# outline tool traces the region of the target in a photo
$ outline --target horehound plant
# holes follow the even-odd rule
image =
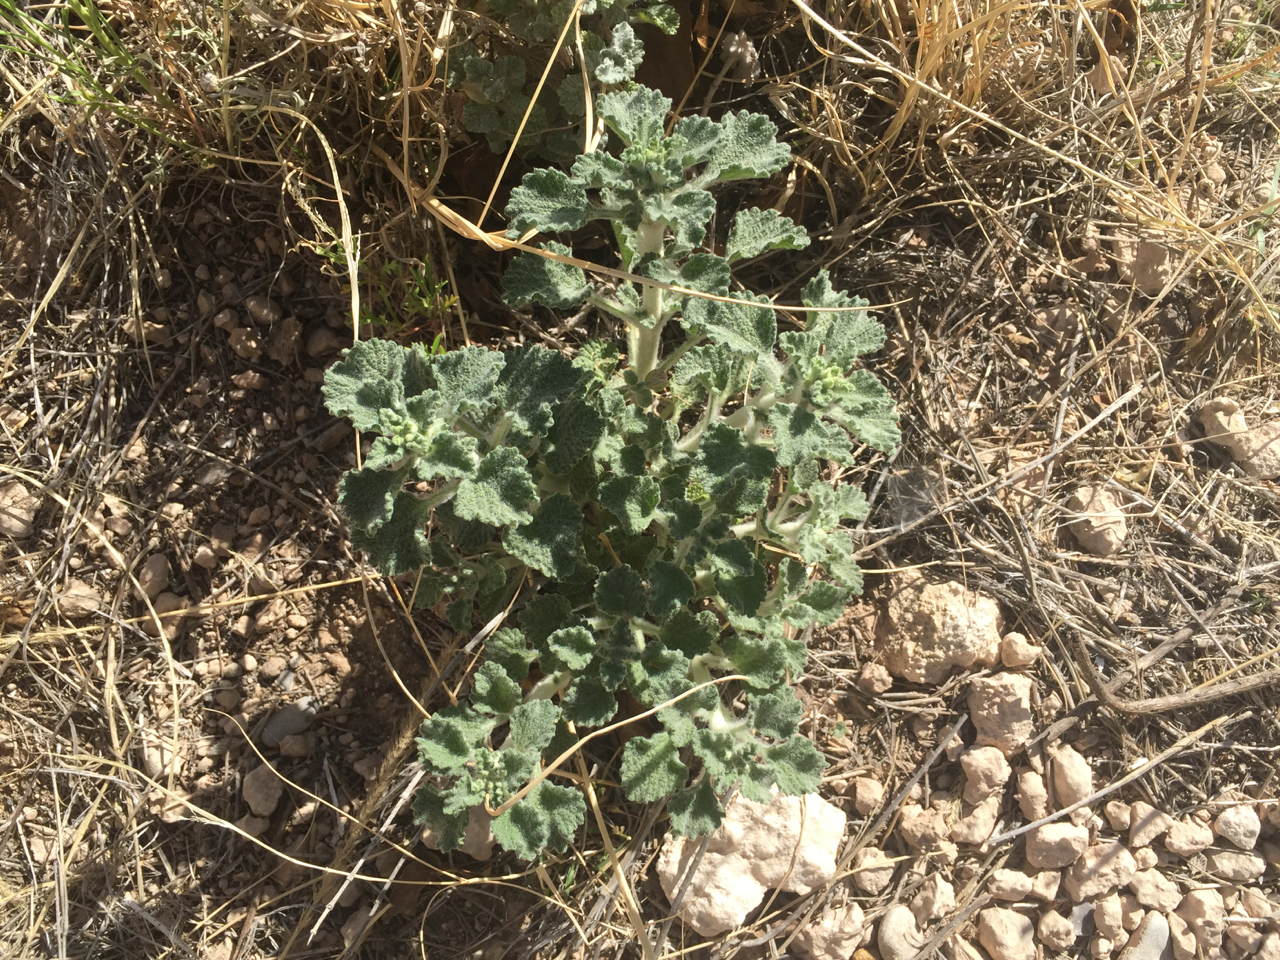
[[[802,707],[792,688],[808,656],[797,630],[834,621],[862,583],[845,522],[866,516],[862,491],[829,477],[854,461],[854,439],[886,452],[899,441],[895,411],[885,387],[855,363],[884,342],[883,328],[821,272],[804,287],[807,328],[779,335],[769,300],[730,291],[731,264],[771,249],[803,247],[809,240],[796,224],[772,210],[744,209],[735,216],[721,256],[701,249],[716,204],[708,188],[721,182],[771,176],[791,157],[766,117],[745,112],[682,119],[664,136],[670,100],[639,86],[600,98],[598,110],[623,149],[580,156],[569,173],[545,168],[526,175],[507,208],[511,235],[570,232],[598,219],[612,224],[625,271],[660,283],[595,283],[573,264],[531,253],[517,255],[505,277],[509,303],[569,309],[590,303],[626,327],[626,356],[610,343],[589,342],[573,358],[535,344],[502,352],[473,346],[441,355],[381,341],[361,342],[328,372],[324,389],[329,409],[375,437],[362,467],[345,475],[339,493],[355,542],[387,576],[414,574],[416,603],[439,608],[460,631],[506,607],[523,584],[536,589],[510,625],[489,636],[467,702],[440,710],[423,724],[418,751],[429,778],[414,807],[446,850],[460,846],[474,809],[488,810],[497,842],[525,859],[566,847],[583,822],[585,804],[577,789],[550,781],[551,767],[587,730],[612,724],[623,692],[656,714],[662,732],[628,740],[617,775],[632,801],[667,799],[673,830],[699,836],[718,826],[727,788],[755,800],[815,790],[824,764],[819,751],[797,731]],[[550,241],[545,250],[567,258],[570,249]]]

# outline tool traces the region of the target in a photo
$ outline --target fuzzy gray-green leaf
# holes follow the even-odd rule
[[[740,211],[736,216],[725,247],[725,257],[731,263],[741,259],[754,257],[767,250],[786,249],[801,249],[809,245],[810,240],[804,230],[774,209],[749,208]]]
[[[532,519],[531,508],[537,501],[537,490],[530,476],[525,457],[512,447],[499,447],[489,452],[481,462],[474,477],[461,481],[454,503],[455,514],[463,519],[478,520],[498,527],[526,523]]]

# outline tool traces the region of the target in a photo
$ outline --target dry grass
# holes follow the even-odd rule
[[[397,706],[383,763],[357,797],[322,779],[293,785],[308,814],[293,854],[233,828],[235,791],[192,799],[170,770],[148,778],[141,750],[187,749],[202,737],[192,651],[163,641],[131,599],[132,573],[157,544],[190,553],[194,532],[162,508],[236,423],[212,408],[202,437],[183,437],[177,407],[203,374],[226,380],[232,367],[206,316],[170,317],[175,340],[151,345],[134,337],[170,285],[195,290],[186,238],[198,210],[223,219],[228,250],[271,228],[302,270],[334,280],[327,297],[392,313],[403,335],[452,343],[535,337],[570,344],[583,329],[508,313],[490,295],[499,260],[476,241],[495,179],[473,191],[455,162],[467,142],[441,81],[448,40],[472,14],[440,4],[76,3],[1,6],[0,198],[0,426],[5,474],[41,493],[38,533],[4,545],[0,698],[0,952],[15,957],[486,956],[777,956],[802,919],[848,893],[847,874],[809,898],[782,897],[709,949],[671,920],[648,869],[663,827],[661,805],[637,811],[592,773],[612,760],[606,748],[581,758],[592,814],[581,847],[535,867],[442,858],[414,847],[405,807],[415,776],[407,762],[418,717],[457,694],[477,647],[413,616],[341,549],[330,471],[314,490],[286,489],[270,470],[296,451],[264,441],[224,455],[231,468],[293,500],[305,521],[286,533],[332,557],[285,590],[279,554],[258,555],[189,621],[216,632],[249,607],[257,577],[321,610],[338,595],[367,621]],[[1107,780],[1219,717],[1223,722],[1136,786],[1166,810],[1185,811],[1235,786],[1274,797],[1276,716],[1267,695],[1223,686],[1276,668],[1280,509],[1274,485],[1251,481],[1194,437],[1190,416],[1208,396],[1233,395],[1256,421],[1275,416],[1280,250],[1275,201],[1280,142],[1280,10],[1275,3],[1137,11],[1130,3],[793,2],[751,5],[728,23],[755,38],[766,73],[753,85],[722,84],[717,98],[772,111],[797,149],[797,166],[764,194],[822,241],[742,279],[787,303],[818,264],[878,304],[893,338],[877,365],[901,400],[906,440],[891,462],[868,460],[856,474],[876,505],[861,534],[863,562],[883,572],[916,564],[988,592],[1052,652],[1040,672],[1045,720],[1081,727]],[[815,640],[807,729],[832,760],[828,783],[875,769],[900,800],[942,754],[965,684],[872,701],[849,692],[871,638],[857,625]],[[1065,529],[1067,497],[1081,481],[1104,483],[1127,502],[1131,536],[1122,562],[1083,556]],[[1192,634],[1110,692],[1128,702],[1200,692],[1177,712],[1090,711],[1102,684],[1186,625]],[[106,609],[87,625],[59,617],[54,598],[72,574],[111,589]],[[408,308],[414,273],[446,279],[461,301],[452,312]],[[346,879],[355,878],[370,914],[341,937]],[[721,7],[712,7],[699,105],[713,76]],[[842,861],[888,826],[896,804],[852,835]],[[980,880],[1008,851],[997,847],[961,899],[980,905]],[[103,507],[130,520],[127,534],[107,529]],[[1143,260],[1122,273],[1114,262],[1129,247]],[[398,643],[422,657],[415,671],[396,652]],[[867,914],[910,890],[894,887]]]

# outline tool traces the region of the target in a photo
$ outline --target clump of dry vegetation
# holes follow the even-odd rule
[[[446,85],[451,50],[464,40],[487,56],[521,44],[487,4],[60,2],[36,5],[0,0],[0,945],[11,957],[576,956],[775,955],[814,916],[856,894],[870,924],[923,882],[909,867],[875,895],[838,880],[807,896],[773,895],[743,928],[703,939],[677,921],[650,868],[667,824],[662,804],[635,806],[604,776],[622,742],[601,739],[566,775],[587,797],[586,826],[567,853],[532,864],[426,850],[411,823],[412,739],[422,718],[464,696],[485,632],[453,630],[439,611],[411,609],[412,583],[377,578],[350,549],[336,505],[338,476],[356,460],[356,437],[322,408],[323,369],[358,337],[457,345],[540,343],[563,351],[617,332],[606,317],[505,304],[504,197],[539,158],[496,153],[463,123],[464,98]],[[1034,665],[1039,740],[1069,739],[1103,783],[1121,780],[1139,759],[1162,759],[1124,791],[1176,816],[1277,797],[1274,756],[1280,501],[1261,446],[1219,432],[1267,428],[1280,416],[1275,359],[1280,323],[1280,5],[1103,2],[1052,4],[710,0],[677,4],[677,34],[637,27],[647,55],[638,79],[663,89],[686,115],[748,108],[770,114],[796,157],[779,175],[719,195],[720,208],[772,207],[805,227],[811,245],[746,263],[738,279],[785,309],[819,268],[873,303],[891,338],[871,363],[899,402],[904,442],[887,457],[866,450],[844,475],[872,500],[854,541],[870,589],[834,628],[813,633],[802,727],[829,761],[822,792],[852,817],[840,864],[865,847],[894,847],[895,812],[912,787],[947,791],[960,769],[943,751],[977,669],[932,684],[856,682],[882,658],[874,627],[907,568],[984,593],[1044,651]],[[581,263],[616,268],[612,238],[586,229],[572,240]],[[891,803],[872,816],[858,806],[856,779],[873,775]],[[981,880],[962,890],[955,930],[972,940]],[[752,42],[758,73],[724,59]],[[576,62],[573,27],[553,69]]]

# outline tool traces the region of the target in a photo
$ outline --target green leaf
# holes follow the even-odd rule
[[[736,216],[725,247],[725,258],[731,263],[739,259],[754,257],[766,250],[785,249],[801,249],[809,245],[809,237],[798,225],[773,209],[748,208],[740,211]]]
[[[777,402],[769,411],[768,420],[773,432],[775,452],[779,465],[789,466],[809,460],[824,459],[843,465],[852,465],[852,445],[847,434],[839,428],[825,423],[803,406]]]
[[[520,561],[554,579],[568,579],[573,574],[580,545],[582,526],[582,512],[573,500],[564,494],[553,494],[544,501],[532,521],[505,532],[503,540],[508,551]]]
[[[581,626],[570,626],[558,630],[549,635],[546,642],[548,654],[543,665],[544,672],[579,671],[586,667],[594,655],[596,647],[596,641],[589,630]]]
[[[451,479],[469,477],[474,474],[480,461],[476,438],[449,431],[442,431],[432,438],[428,446],[414,461],[411,471],[414,480],[427,481],[440,478]]]
[[[407,471],[403,469],[398,470],[372,469],[367,466],[359,470],[352,470],[344,474],[339,484],[339,503],[344,514],[352,526],[374,533],[392,517],[396,497],[402,487]]]
[[[672,104],[671,100],[658,91],[640,85],[629,90],[606,94],[599,98],[597,105],[598,112],[612,131],[628,146],[635,144],[655,144],[663,138],[665,121]]]
[[[600,51],[600,60],[594,71],[596,79],[603,84],[610,85],[625,83],[633,79],[636,71],[644,56],[644,45],[637,39],[633,30],[627,22],[615,24],[612,30],[609,46]]]
[[[742,432],[722,423],[714,423],[705,433],[699,446],[696,463],[696,475],[716,497],[726,496],[740,479],[749,479],[763,481],[771,479],[777,462],[775,454],[767,448],[748,442]]]
[[[752,637],[739,633],[728,638],[723,644],[726,656],[731,660],[733,671],[748,677],[744,684],[753,690],[768,691],[776,687],[784,680],[787,665],[786,650],[779,641],[765,638]]]
[[[838,410],[832,413],[832,418],[837,420],[857,437],[876,449],[888,454],[902,441],[896,409],[887,389],[869,372],[862,370],[854,370],[847,377],[848,391],[839,401]]]
[[[680,25],[680,19],[679,14],[673,6],[666,4],[659,4],[634,12],[637,22],[647,23],[656,26],[669,36],[673,36],[678,32]]]
[[[332,415],[348,417],[357,431],[364,432],[376,429],[385,408],[403,408],[404,396],[401,378],[405,354],[404,348],[389,341],[371,340],[358,343],[346,351],[343,358],[326,371],[322,391],[327,407]]]
[[[809,315],[805,330],[824,346],[826,360],[845,369],[860,356],[877,351],[884,345],[886,335],[884,327],[863,310],[835,312],[820,312]],[[801,302],[810,307],[838,307],[865,306],[867,301],[833,289],[828,271],[822,270],[804,287]]]
[[[716,574],[717,584],[720,595],[731,608],[748,616],[754,616],[767,593],[767,572],[744,541],[730,540],[717,545],[713,552],[712,567]]]
[[[519,616],[519,621],[529,641],[536,651],[544,649],[547,638],[557,630],[568,625],[574,625],[575,619],[571,616],[572,605],[566,597],[556,594],[540,593],[531,599]]]
[[[725,303],[692,296],[685,297],[681,323],[706,336],[715,344],[721,344],[741,353],[758,357],[771,356],[777,336],[777,328],[772,305],[767,297],[736,291],[733,298],[738,301],[749,301],[760,306],[752,306],[741,303]]]
[[[638,700],[647,707],[654,707],[670,702],[695,685],[688,678],[690,660],[677,650],[669,650],[659,641],[651,641],[646,646],[639,659],[631,665],[631,687]]]
[[[677,565],[663,560],[656,560],[649,568],[649,589],[650,593],[648,607],[650,614],[656,618],[662,620],[693,599],[696,593],[694,582],[683,569]]]
[[[719,636],[721,629],[720,623],[711,611],[701,611],[696,614],[686,608],[678,610],[661,628],[660,638],[666,647],[678,650],[686,656],[691,658],[710,652],[711,646]]]
[[[506,212],[509,223],[507,236],[515,238],[531,228],[543,232],[569,232],[579,229],[595,216],[595,212],[581,183],[555,168],[543,167],[525,174],[520,186],[513,188]]]
[[[606,421],[592,405],[576,395],[565,400],[555,408],[554,421],[548,434],[549,448],[544,455],[547,467],[553,474],[565,474],[596,448],[605,433]]]
[[[592,677],[578,677],[569,685],[561,702],[565,718],[581,727],[600,727],[609,723],[617,713],[618,703],[616,696],[607,689],[599,678]]]
[[[495,839],[505,848],[525,860],[535,860],[547,847],[557,852],[563,852],[584,820],[585,802],[577,791],[543,781],[513,807],[493,821],[492,828]]]
[[[639,574],[630,566],[625,564],[608,571],[600,577],[595,590],[595,600],[598,608],[607,615],[618,617],[641,617],[646,612],[648,603],[643,582]]]
[[[463,479],[454,501],[455,514],[463,519],[478,520],[497,526],[507,526],[529,522],[533,516],[530,510],[537,502],[537,490],[530,476],[526,460],[520,452],[510,447],[498,447],[487,454],[477,470],[474,479]]]
[[[498,382],[503,408],[516,430],[530,437],[544,437],[553,423],[553,409],[565,398],[571,395],[587,376],[586,372],[576,367],[568,357],[539,345],[526,345],[518,349],[507,351],[505,355],[506,363]]]
[[[497,722],[493,717],[486,717],[467,706],[457,705],[442,709],[422,724],[417,741],[419,757],[424,766],[434,772],[444,774],[458,774],[484,748],[485,740]]]
[[[500,665],[509,677],[518,682],[524,680],[535,657],[534,651],[530,647],[524,633],[518,629],[507,627],[497,631],[485,641],[484,652],[488,659]]]
[[[469,819],[469,810],[464,810],[449,815],[444,809],[446,801],[444,793],[435,785],[427,784],[420,788],[415,795],[412,807],[414,822],[428,826],[435,835],[435,847],[442,852],[448,852],[460,848],[464,842]]]
[[[835,623],[844,613],[850,595],[847,589],[825,581],[819,581],[812,584],[806,592],[783,610],[782,618],[792,626],[804,628],[812,624],[829,625]]]
[[[471,594],[467,593],[446,604],[446,618],[449,623],[456,631],[464,632],[469,630],[474,613],[474,600]]]
[[[492,405],[494,389],[505,362],[501,352],[481,347],[470,346],[426,358],[429,365],[427,375],[438,394],[438,403],[442,416],[486,410]],[[405,387],[407,395],[421,391],[411,388],[408,362],[406,366]],[[419,350],[410,353],[411,360],[418,356]],[[415,344],[419,349],[424,345]]]
[[[548,258],[525,252],[516,256],[503,276],[504,302],[513,307],[518,307],[533,303],[539,303],[555,309],[571,309],[581,304],[592,291],[583,269]],[[543,249],[564,256],[572,256],[572,249],[555,241],[541,245]]]
[[[427,503],[407,493],[400,493],[395,499],[391,518],[371,533],[356,528],[351,531],[352,545],[366,553],[370,562],[386,575],[393,577],[413,572],[430,563],[432,559],[432,551],[425,534],[425,526],[432,512]]]
[[[527,754],[540,754],[550,743],[556,731],[557,723],[561,715],[561,708],[548,700],[538,699],[517,705],[510,713],[510,743],[507,748]]]
[[[599,492],[600,502],[620,520],[624,529],[631,534],[639,534],[648,527],[660,502],[660,490],[658,482],[649,476],[614,476],[600,485]]]
[[[784,740],[795,734],[803,712],[803,704],[791,689],[786,689],[775,693],[750,696],[749,718],[751,725],[758,735]]]
[[[708,778],[704,777],[696,784],[678,791],[669,800],[667,807],[673,832],[678,835],[693,838],[707,835],[716,830],[722,822],[724,810]]]
[[[808,738],[796,735],[779,744],[769,747],[765,752],[766,761],[772,766],[779,790],[785,794],[799,796],[815,792],[818,788],[826,764],[823,756]]]
[[[640,803],[652,802],[669,796],[685,783],[689,771],[680,759],[678,751],[668,734],[661,732],[648,738],[636,736],[628,740],[624,749],[620,772],[624,792],[629,800]]]
[[[698,182],[719,182],[767,177],[785,168],[791,159],[790,146],[776,141],[777,128],[767,117],[743,110],[738,113],[726,113],[720,121],[721,135],[714,151],[710,155]]]
[[[482,665],[476,673],[474,679],[474,686],[469,702],[480,712],[506,717],[521,703],[522,693],[519,684],[512,680],[498,663],[491,660]]]

